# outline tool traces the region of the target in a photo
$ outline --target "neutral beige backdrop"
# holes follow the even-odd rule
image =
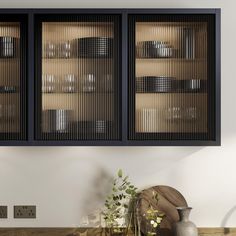
[[[182,192],[190,205],[194,208],[191,218],[198,226],[205,227],[236,226],[236,119],[235,95],[236,79],[235,74],[236,62],[235,58],[236,52],[235,46],[236,42],[236,0],[144,0],[140,1],[130,0],[88,0],[84,1],[74,0],[34,0],[26,0],[22,1],[16,0],[0,0],[0,7],[24,8],[45,7],[63,7],[78,8],[82,7],[95,8],[114,7],[125,8],[129,7],[170,8],[222,8],[222,147],[106,147],[4,147],[0,148],[0,204],[9,205],[9,219],[0,221],[0,227],[73,227],[82,222],[81,217],[89,212],[102,206],[102,198],[97,197],[104,193],[108,177],[114,173],[119,167],[129,174],[132,181],[141,189],[152,185],[163,184],[173,186]],[[13,204],[37,204],[37,220],[13,220]]]

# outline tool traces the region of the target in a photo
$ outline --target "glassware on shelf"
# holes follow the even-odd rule
[[[145,133],[153,133],[157,131],[159,125],[160,111],[161,113],[160,109],[154,108],[143,108],[137,111],[137,121],[136,125],[138,132]]]
[[[162,108],[142,108],[136,111],[136,128],[137,132],[144,133],[154,133],[161,129],[163,125],[165,125],[164,121],[176,122],[185,121],[194,122],[200,119],[200,111],[197,107],[193,106],[182,107],[176,106],[172,106],[174,107]]]
[[[73,93],[77,92],[78,81],[78,77],[74,74],[65,74],[63,77],[62,85],[61,87],[61,91],[65,93]]]
[[[88,74],[84,74],[80,79],[80,91],[83,92],[95,92],[96,90],[96,78],[95,74],[89,73]]]
[[[182,107],[176,106],[174,107],[168,107],[166,110],[166,119],[170,121],[178,121],[182,120],[189,121],[195,121],[200,118],[200,112],[198,108],[194,106],[186,107]]]
[[[181,107],[168,107],[166,110],[166,119],[172,121],[177,121],[181,119],[182,119],[183,116],[182,109]]]
[[[198,109],[195,107],[187,107],[186,109],[185,107],[184,116],[185,120],[187,120],[191,121],[196,120],[200,118],[200,114],[199,109]]]
[[[57,92],[58,80],[57,76],[53,74],[43,74],[42,79],[42,92],[45,93],[52,93]]]
[[[67,109],[50,109],[46,110],[43,110],[42,113],[42,124],[43,124],[42,128],[43,132],[48,133],[65,133],[69,132],[69,129],[73,114],[73,110]]]
[[[56,43],[49,41],[47,42],[45,42],[43,46],[43,53],[45,58],[56,58],[57,54],[57,47]]]
[[[19,50],[19,38],[7,36],[2,36],[4,37],[0,37],[0,57],[3,58],[10,58],[18,56]]]
[[[58,44],[58,57],[61,58],[70,58],[72,55],[72,45],[70,41],[64,41],[66,42],[62,42]]]

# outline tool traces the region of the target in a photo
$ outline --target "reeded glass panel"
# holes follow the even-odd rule
[[[119,93],[118,56],[118,32],[116,32],[117,25],[112,18],[104,17],[104,19],[99,18],[96,20],[86,21],[86,19],[79,21],[42,22],[42,57],[41,90],[41,138],[45,140],[59,140],[63,139],[76,140],[110,140],[119,138]]]
[[[24,100],[23,96],[26,96],[22,92],[22,80],[25,75],[21,67],[21,63],[26,62],[21,60],[23,59],[22,50],[20,50],[20,40],[21,34],[20,29],[20,22],[0,22],[0,140],[23,139],[25,138],[25,132],[23,132],[24,125],[24,121],[22,119],[23,108],[21,105]]]
[[[133,105],[135,109],[130,117],[134,122],[133,129],[130,133],[130,138],[151,139],[205,139],[209,138],[209,98],[210,84],[209,80],[214,78],[210,78],[209,65],[208,45],[209,41],[208,22],[198,18],[189,20],[188,17],[182,20],[178,19],[174,20],[174,17],[170,17],[170,22],[167,17],[163,18],[159,17],[160,21],[154,21],[150,19],[146,21],[135,21],[133,27],[134,33],[130,35],[136,48],[131,46],[131,52],[133,49],[133,70],[130,72],[136,76],[130,75],[130,79],[135,81],[130,88],[130,95],[133,96]]]

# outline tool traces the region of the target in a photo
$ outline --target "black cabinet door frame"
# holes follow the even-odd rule
[[[152,18],[153,20],[160,15],[160,18],[165,15],[176,15],[176,17],[184,15],[189,15],[190,17],[196,15],[201,19],[201,15],[205,16],[207,15],[211,17],[210,23],[212,27],[209,29],[212,33],[213,38],[214,36],[215,43],[209,50],[215,59],[215,61],[211,59],[211,67],[214,67],[214,69],[207,73],[212,80],[210,84],[210,93],[208,101],[208,106],[209,108],[211,104],[211,109],[208,108],[209,114],[208,124],[212,133],[212,140],[206,139],[202,140],[201,138],[197,139],[167,139],[161,139],[163,140],[157,138],[144,140],[142,139],[137,140],[133,139],[128,141],[128,145],[133,146],[133,145],[144,146],[216,146],[220,145],[221,141],[221,125],[220,116],[221,112],[220,95],[220,67],[221,63],[220,54],[221,50],[220,45],[220,9],[128,9],[127,11],[128,17],[139,18],[145,18],[142,16],[146,16]],[[129,123],[128,128],[129,134],[134,132],[134,126],[135,128],[134,119],[135,101],[134,94],[128,96],[128,106],[130,106],[127,119]],[[130,72],[126,72],[129,74],[133,74],[135,70],[133,67],[134,63],[134,59],[131,52],[129,56],[132,63],[128,62]],[[128,86],[135,86],[134,79],[130,78],[128,80],[130,84]],[[129,30],[129,35],[134,33],[134,28]],[[129,45],[131,44],[130,39],[128,41],[129,47],[134,48]],[[210,57],[208,55],[208,63]],[[131,114],[131,117],[128,115]],[[155,137],[156,135],[152,135]]]
[[[28,11],[21,9],[0,9],[0,21],[5,22],[20,22],[20,58],[19,56],[20,63],[20,82],[19,86],[20,96],[20,104],[19,108],[20,112],[19,119],[20,127],[19,133],[13,134],[14,135],[9,134],[6,140],[2,139],[2,134],[0,140],[0,146],[10,146],[27,145],[29,144],[28,139],[28,111],[29,111],[27,102],[29,97],[28,90],[29,67],[28,63],[27,45],[29,41],[28,37],[29,33],[28,24]]]
[[[28,101],[28,114],[26,118],[28,126],[27,140],[23,141],[0,141],[0,146],[128,146],[208,146],[219,146],[221,142],[221,117],[220,76],[221,57],[220,38],[220,9],[0,9],[0,14],[8,14],[14,16],[14,14],[24,14],[28,15],[28,56],[27,60],[28,84],[28,94],[25,95]],[[134,140],[128,140],[128,59],[128,14],[213,14],[215,18],[215,89],[215,114],[215,140],[142,140],[138,141]],[[57,141],[40,141],[35,139],[35,113],[34,115],[36,98],[35,93],[35,59],[34,50],[35,44],[34,29],[35,25],[34,21],[36,14],[53,14],[118,14],[121,16],[122,46],[121,56],[122,60],[122,68],[120,73],[122,73],[121,90],[122,98],[120,115],[121,113],[121,139],[117,141],[104,141],[100,140],[94,141],[73,141],[69,140]]]

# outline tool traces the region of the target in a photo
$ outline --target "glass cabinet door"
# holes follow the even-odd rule
[[[215,48],[214,15],[171,15],[161,14],[159,15],[129,15],[129,140],[213,140],[215,135],[215,70]]]
[[[36,107],[36,139],[43,140],[118,140],[120,137],[120,121],[119,117],[120,103],[120,71],[121,67],[119,51],[120,51],[120,19],[118,15],[76,15],[36,16],[36,82],[37,80],[36,95],[37,100]]]
[[[27,63],[26,58],[26,52],[27,34],[26,30],[27,26],[26,17],[22,16],[8,15],[1,15],[0,18],[0,141],[15,140],[24,140],[27,138],[26,117],[26,100],[27,96],[26,85],[26,67]]]

